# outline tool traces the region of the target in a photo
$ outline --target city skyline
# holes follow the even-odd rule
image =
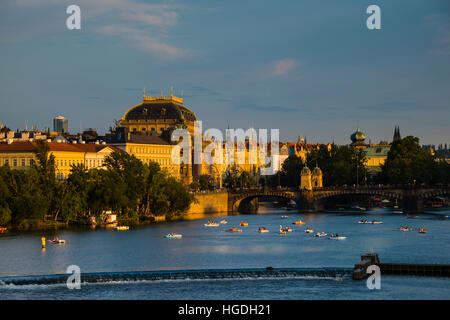
[[[51,126],[52,118],[61,114],[68,118],[73,129],[82,121],[83,129],[91,127],[103,133],[132,106],[141,103],[143,87],[151,95],[168,94],[172,85],[177,96],[183,89],[185,104],[196,113],[206,128],[280,128],[280,141],[295,141],[300,134],[310,142],[348,144],[350,135],[359,127],[372,141],[391,140],[395,125],[400,126],[402,136],[419,136],[421,145],[447,143],[450,132],[448,121],[450,114],[448,85],[450,78],[449,66],[450,6],[443,1],[375,2],[381,8],[382,30],[368,30],[365,25],[367,4],[326,2],[328,10],[321,10],[321,5],[308,1],[296,4],[260,2],[237,3],[233,1],[212,5],[208,2],[165,1],[153,4],[127,0],[87,2],[78,0],[82,13],[81,30],[67,30],[65,24],[68,1],[39,0],[35,1],[5,1],[0,6],[0,30],[1,66],[0,85],[1,122],[12,129],[35,125],[41,129]]]

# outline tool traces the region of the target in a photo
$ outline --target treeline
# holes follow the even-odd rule
[[[169,219],[182,214],[187,211],[194,198],[183,184],[171,176],[156,163],[144,164],[132,155],[125,153],[112,153],[105,160],[105,169],[87,169],[82,165],[72,166],[72,170],[66,181],[58,181],[55,176],[55,159],[45,142],[37,142],[37,146],[35,151],[36,161],[34,166],[25,170],[11,170],[9,166],[0,167],[0,225],[12,225],[25,228],[48,220],[55,221],[84,223],[88,221],[90,216],[100,216],[105,211],[110,210],[118,215],[118,219],[133,219],[137,220],[143,217],[153,215],[165,215]]]
[[[323,172],[323,187],[350,185],[355,185],[358,180],[358,185],[373,184],[387,184],[418,185],[422,184],[429,185],[450,184],[450,165],[444,159],[437,159],[419,145],[419,139],[411,135],[393,142],[385,163],[381,168],[381,172],[375,174],[368,171],[364,165],[366,158],[364,151],[350,146],[338,146],[333,144],[329,151],[326,145],[321,145],[318,150],[314,150],[307,155],[306,164],[311,170],[317,165]],[[295,187],[300,185],[300,175],[304,165],[301,159],[295,155],[290,155],[284,162],[279,173],[267,179],[267,183],[272,186],[280,185],[284,186]]]

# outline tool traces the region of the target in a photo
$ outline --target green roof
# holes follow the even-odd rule
[[[387,155],[390,149],[389,147],[371,147],[367,148],[363,151],[365,152],[367,157],[378,157],[376,156],[383,157],[387,157]]]

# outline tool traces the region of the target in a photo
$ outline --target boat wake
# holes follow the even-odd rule
[[[81,285],[98,284],[127,284],[157,282],[207,281],[236,280],[285,280],[290,279],[313,280],[333,280],[340,281],[351,278],[352,269],[346,268],[311,268],[307,269],[303,268],[282,268],[278,269],[225,269],[203,270],[161,271],[112,272],[98,273],[81,273]],[[54,275],[0,277],[0,288],[4,289],[8,288],[13,289],[30,289],[45,286],[65,286],[69,275],[67,274],[52,274]]]

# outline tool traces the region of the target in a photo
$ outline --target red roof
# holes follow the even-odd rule
[[[111,148],[114,152],[124,152],[116,147],[111,145],[95,144],[72,144],[51,142],[47,142],[47,145],[50,147],[50,151],[56,151],[79,152],[98,152],[107,147]],[[33,152],[36,146],[36,142],[25,141],[27,142],[14,142],[10,144],[4,143],[0,143],[0,153],[23,152]]]

